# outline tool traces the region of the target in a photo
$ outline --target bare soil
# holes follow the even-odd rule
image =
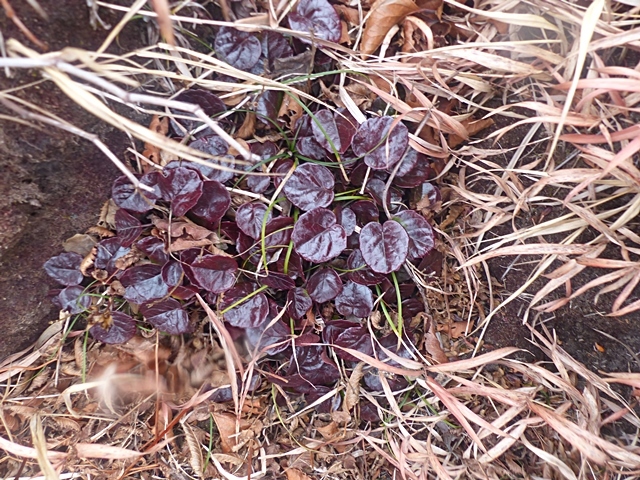
[[[0,287],[0,359],[31,345],[51,321],[57,319],[57,312],[47,296],[54,284],[43,271],[42,266],[47,259],[61,252],[63,240],[95,224],[102,205],[108,198],[111,184],[118,172],[108,159],[89,142],[48,126],[42,132],[8,121],[0,121]],[[48,44],[53,51],[68,47],[97,50],[108,32],[99,26],[94,31],[89,22],[89,11],[84,0],[69,0],[62,3],[54,0],[38,0],[50,17],[48,22],[41,18],[23,1],[12,1],[18,16],[40,40]],[[106,125],[74,103],[50,82],[44,82],[18,94],[35,104],[59,116],[86,131],[99,135],[120,159],[130,142],[123,133]],[[144,24],[139,21],[128,24],[110,51],[130,50],[143,44]],[[40,80],[39,74],[14,70],[12,79],[0,73],[0,88],[4,89]],[[30,48],[36,49],[4,14],[0,12],[0,29],[5,39],[14,38]],[[102,19],[113,26],[117,23],[119,15],[101,10]],[[16,116],[1,107],[1,113]]]

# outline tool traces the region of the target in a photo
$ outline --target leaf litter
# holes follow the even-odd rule
[[[212,57],[183,46],[169,54],[162,44],[134,53],[141,61],[163,61],[172,68],[151,75],[195,85],[166,102],[148,92],[127,98],[142,105],[165,105],[170,127],[136,125],[106,108],[94,94],[65,73],[65,61],[44,68],[65,93],[77,88],[82,105],[146,143],[143,167],[113,182],[114,222],[86,255],[67,252],[47,262],[45,269],[63,288],[54,294],[63,311],[55,332],[30,350],[3,361],[0,375],[10,402],[2,406],[4,431],[0,446],[10,454],[6,473],[80,469],[86,474],[153,474],[235,478],[319,478],[328,472],[337,478],[377,478],[397,469],[408,478],[498,478],[509,476],[592,478],[636,469],[640,459],[624,433],[639,428],[631,396],[611,385],[639,386],[633,374],[594,374],[568,355],[543,327],[530,333],[555,370],[511,359],[516,349],[499,349],[476,355],[500,295],[514,297],[480,269],[492,255],[542,255],[534,276],[548,275],[549,284],[532,297],[532,306],[549,313],[592,288],[620,292],[611,313],[622,316],[640,308],[633,294],[637,282],[634,219],[638,210],[634,136],[608,121],[632,112],[636,99],[604,75],[633,76],[628,72],[603,72],[595,35],[620,35],[630,28],[628,20],[606,20],[572,6],[550,2],[532,13],[502,12],[452,1],[361,4],[364,24],[351,21],[343,5],[313,0],[274,7],[251,20],[241,6],[233,6],[234,23],[212,21],[190,5],[159,24],[197,30],[193,20],[213,26]],[[464,140],[490,126],[485,113],[574,129],[560,140],[575,143],[583,168],[569,168],[541,159],[518,165],[526,141],[502,170],[489,156],[500,148],[483,149]],[[532,209],[536,202],[566,208],[568,213],[489,240],[486,233]],[[590,42],[595,83],[573,82],[570,95],[589,88],[575,112],[548,105],[581,71]],[[88,66],[89,77],[102,72],[109,81],[92,83],[118,97],[117,71],[150,75],[143,66],[100,60]],[[312,51],[315,63],[275,82],[276,61]],[[28,420],[26,407],[52,408],[56,415],[31,422],[32,440],[19,435]],[[519,84],[523,101],[492,110],[489,100]],[[588,267],[612,272],[574,290],[570,281]],[[580,59],[552,72],[554,55],[567,56],[574,46]],[[66,437],[72,417],[86,428],[82,443]],[[301,106],[295,119],[281,116],[284,97]],[[603,241],[620,248],[622,260],[601,257]],[[579,234],[591,227],[599,236],[588,245],[578,243]],[[602,209],[607,193],[626,202],[611,210]],[[542,299],[562,286],[567,294],[542,305]],[[549,186],[567,192],[564,202],[546,193]],[[522,118],[515,108],[525,105],[540,116]],[[534,86],[547,94],[544,102],[525,93]],[[8,45],[18,57],[26,52],[15,42]],[[564,232],[564,241],[539,241]],[[616,14],[625,19],[626,9],[616,2]],[[564,36],[549,19],[563,23]],[[611,105],[595,99],[610,94]],[[241,137],[232,133],[250,124]]]

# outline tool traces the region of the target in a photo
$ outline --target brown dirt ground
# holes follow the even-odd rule
[[[46,294],[54,285],[41,268],[46,259],[61,252],[61,244],[66,238],[85,230],[96,222],[101,206],[108,197],[111,184],[118,172],[110,161],[89,142],[48,126],[44,133],[9,121],[0,121],[0,249],[0,359],[33,343],[57,313]],[[38,0],[50,17],[49,22],[44,21],[22,0],[14,0],[12,4],[21,19],[39,39],[46,42],[53,52],[68,46],[96,50],[108,32],[99,26],[95,31],[89,24],[89,11],[84,0],[68,0],[62,3],[55,0]],[[123,133],[104,124],[70,100],[49,81],[20,93],[30,101],[87,131],[99,135],[120,159],[130,142]],[[130,50],[143,44],[144,24],[133,22],[126,27],[111,51]],[[41,79],[39,75],[15,69],[13,79],[0,74],[0,90]],[[0,29],[5,39],[15,38],[30,48],[35,48],[6,16],[0,11]],[[103,20],[112,25],[117,23],[119,16],[109,11],[100,10]]]

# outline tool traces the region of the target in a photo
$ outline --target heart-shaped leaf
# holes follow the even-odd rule
[[[386,274],[393,272],[399,269],[406,259],[408,254],[409,239],[407,233],[398,222],[391,220],[386,222],[382,225],[376,222],[372,222],[364,226],[360,233],[360,250],[365,261],[374,272]]]
[[[295,205],[304,210],[310,210],[317,207],[326,207],[332,203],[334,196],[335,179],[327,167],[310,163],[306,163],[297,167],[285,185],[284,192],[287,198]]]
[[[339,113],[335,114],[326,108],[315,113],[315,117],[311,122],[313,134],[316,141],[329,152],[344,154],[349,147],[356,132],[356,126],[348,119]]]
[[[80,271],[80,265],[83,259],[82,255],[72,252],[66,252],[51,258],[44,263],[44,269],[46,273],[60,284],[68,286],[77,285],[81,283],[83,279],[83,275]]]
[[[129,247],[135,242],[142,232],[142,224],[138,219],[130,214],[124,209],[121,208],[116,211],[115,218],[115,227],[122,246]]]
[[[262,52],[262,47],[260,41],[254,34],[237,30],[231,27],[221,27],[216,37],[214,45],[217,56],[232,66],[240,70],[249,71],[257,63],[261,56]]]
[[[241,284],[232,288],[226,292],[221,303],[221,309],[226,309],[240,301],[241,303],[224,313],[224,319],[232,326],[243,328],[257,328],[265,321],[269,312],[269,306],[267,298],[262,292],[245,299],[249,295],[254,291],[255,287],[253,284]]]
[[[336,297],[335,302],[336,310],[345,317],[351,317],[364,318],[369,316],[373,309],[373,296],[371,291],[368,287],[350,281],[345,284],[342,292]]]
[[[401,174],[397,174],[393,180],[393,184],[401,188],[413,188],[422,184],[431,178],[432,178],[434,173],[430,166],[426,156],[420,153],[417,153],[417,158],[415,164],[406,172]],[[398,171],[404,170],[402,165]]]
[[[183,167],[178,167],[164,170],[159,182],[160,191],[163,199],[171,203],[171,208],[174,216],[178,217],[186,214],[191,208],[195,206],[202,194],[203,188],[203,183],[200,177],[196,171],[192,169]]]
[[[432,250],[435,246],[435,237],[433,229],[427,220],[416,212],[407,210],[399,213],[394,216],[394,220],[398,221],[402,227],[406,230],[409,240],[408,257],[412,259],[422,258]]]
[[[103,315],[106,325],[100,324],[93,325],[90,330],[91,335],[98,341],[109,344],[122,344],[133,338],[136,332],[136,327],[135,320],[130,316],[118,311],[113,311],[108,314]]]
[[[309,211],[300,217],[295,225],[293,230],[292,239],[296,252],[305,260],[317,263],[323,263],[339,255],[346,247],[346,233],[343,227],[337,224],[335,216],[332,211],[325,208],[320,207]]]
[[[118,207],[123,208],[132,212],[143,213],[153,209],[157,196],[152,193],[136,189],[135,187],[126,176],[121,176],[113,182],[111,196],[114,202]]]
[[[380,216],[380,212],[378,208],[374,202],[367,200],[359,200],[350,205],[350,209],[355,213],[356,219],[358,226],[363,226],[371,222],[377,222]]]
[[[185,273],[181,263],[179,261],[171,260],[166,263],[162,266],[161,273],[162,280],[170,287],[175,287],[181,284],[183,281]]]
[[[234,285],[236,280],[235,276],[238,266],[235,260],[229,257],[217,255],[206,255],[185,264],[185,272],[191,282],[207,291],[214,293],[221,293],[227,291]]]
[[[270,125],[277,120],[279,108],[282,96],[280,92],[276,90],[266,90],[265,92],[258,96],[255,109],[258,120],[259,120],[266,125]]]
[[[231,204],[231,198],[229,193],[220,182],[213,180],[203,182],[202,190],[202,194],[195,205],[191,210],[191,213],[198,217],[211,223],[215,223],[223,217]]]
[[[169,256],[166,251],[164,242],[156,237],[151,236],[143,238],[136,243],[136,248],[142,252],[151,260],[157,263],[164,264],[169,260]]]
[[[334,214],[336,215],[337,223],[341,224],[345,230],[347,237],[354,233],[357,222],[356,214],[354,212],[351,208],[343,208],[339,206],[334,209]]]
[[[366,355],[373,356],[373,348],[371,335],[366,327],[356,322],[340,320],[336,320],[328,323],[322,333],[324,341],[328,344],[334,346],[343,347],[333,349],[336,355],[344,360],[357,362],[361,360],[341,349],[343,348],[349,348],[360,352]]]
[[[268,276],[259,278],[259,283],[267,286],[275,290],[290,290],[295,288],[295,282],[292,278],[285,274],[273,271],[269,271]]]
[[[367,121],[360,125],[353,139],[352,146],[354,153],[359,156],[364,156],[365,164],[375,170],[383,170],[392,168],[398,162],[403,158],[408,146],[408,131],[405,125],[399,122],[390,132],[391,125],[395,120],[391,117],[386,116],[368,119]]]
[[[291,317],[295,320],[301,319],[312,306],[313,302],[308,293],[305,289],[299,287],[289,291],[287,295],[287,302],[290,302],[287,311]]]
[[[216,168],[193,162],[189,163],[187,167],[197,170],[206,179],[219,181],[220,183],[224,183],[230,180],[234,177],[234,172],[229,169],[234,169],[233,158],[227,154],[228,150],[228,143],[217,135],[212,134],[204,136],[193,141],[188,145],[192,148],[222,158],[206,160],[213,165],[217,165],[223,168]],[[228,162],[223,159],[228,157]]]
[[[342,281],[334,269],[328,268],[321,268],[310,277],[307,283],[307,289],[311,298],[318,303],[324,303],[334,299],[343,291],[343,285]]]
[[[314,135],[312,125],[313,121],[309,115],[305,113],[298,121],[296,125],[297,129],[296,136],[296,148],[300,155],[307,158],[315,160],[321,160],[326,156],[327,152],[317,141]]]
[[[238,226],[245,234],[254,239],[257,239],[261,237],[263,222],[268,223],[271,219],[271,210],[268,209],[267,206],[261,203],[245,203],[237,209],[236,216],[236,221]]]
[[[158,265],[147,264],[147,265],[134,266],[126,270],[120,278],[121,283],[125,288],[124,298],[130,302],[139,305],[161,299],[168,295],[169,291],[168,285],[162,280],[161,271],[161,267]]]
[[[141,312],[147,321],[160,331],[174,335],[178,335],[192,331],[192,327],[190,324],[188,313],[177,300],[170,298],[148,306],[142,305]]]
[[[77,285],[69,286],[60,291],[58,295],[57,300],[61,309],[66,311],[73,315],[75,315],[87,310],[91,304],[91,298],[89,295],[85,295],[85,289]]]
[[[311,33],[313,37],[319,38],[331,42],[339,42],[341,35],[341,25],[339,16],[333,6],[326,0],[301,0],[298,4],[296,11],[289,15],[289,23],[292,30]]]
[[[359,249],[354,249],[347,260],[347,267],[350,271],[348,274],[348,278],[356,283],[363,285],[370,286],[376,285],[382,282],[386,278],[384,274],[373,272],[367,265]]]
[[[259,327],[245,329],[246,338],[251,351],[255,350],[259,351],[272,345],[272,348],[267,349],[268,355],[276,355],[282,352],[288,348],[290,342],[287,342],[291,335],[290,327],[282,320],[279,320],[269,327],[270,321],[266,321]]]
[[[103,240],[96,245],[96,256],[94,260],[94,268],[107,271],[110,276],[117,271],[116,261],[128,254],[131,250],[131,248],[121,246],[119,237],[114,237]]]

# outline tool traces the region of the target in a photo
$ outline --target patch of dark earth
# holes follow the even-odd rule
[[[90,142],[49,126],[40,131],[6,120],[0,120],[0,312],[0,360],[31,345],[58,314],[47,295],[54,283],[44,272],[42,265],[49,258],[60,253],[63,241],[95,224],[102,205],[109,197],[112,182],[119,174],[109,159]],[[69,46],[96,51],[110,32],[98,25],[95,30],[90,24],[90,11],[85,0],[68,0],[62,3],[54,0],[38,0],[50,18],[45,22],[25,1],[12,2],[18,16],[27,27],[54,52]],[[104,123],[71,100],[49,80],[15,94],[101,138],[116,156],[123,160],[126,149],[131,143],[124,133]],[[130,21],[107,52],[117,54],[145,46],[147,26],[143,20]],[[41,74],[32,70],[11,69],[12,77],[0,72],[0,90],[42,80]],[[0,12],[0,30],[6,40],[13,37],[27,47],[38,50],[16,27],[6,15]],[[102,8],[99,15],[108,25],[115,26],[123,14]],[[0,106],[0,113],[15,117],[14,113]],[[127,111],[127,116],[143,123],[149,121],[143,117],[136,118]]]
[[[554,333],[559,345],[573,357],[594,372],[640,372],[640,336],[637,331],[640,324],[640,311],[618,317],[607,316],[620,290],[602,295],[596,300],[597,286],[554,312],[539,314],[532,310],[529,315],[528,325],[538,325],[543,322],[549,331]],[[491,349],[514,346],[527,350],[527,354],[515,355],[525,361],[549,361],[542,351],[532,345],[532,336],[529,326],[523,322],[530,298],[548,283],[548,279],[543,277],[533,282],[524,294],[505,306],[491,319],[484,338],[485,345]],[[510,256],[488,260],[490,273],[504,289],[500,297],[495,300],[499,303],[526,283],[538,262],[539,257],[529,256]],[[521,211],[515,221],[516,228],[523,229],[538,223],[543,215],[545,221],[566,213],[556,206],[549,210]],[[511,130],[499,140],[499,148],[514,149],[518,147],[531,125],[522,125]],[[557,164],[571,158],[566,168],[578,168],[587,166],[575,159],[572,146],[560,142],[554,158]],[[595,269],[587,268],[571,280],[573,291],[610,271],[606,269]],[[532,162],[537,157],[546,156],[546,142],[540,142],[529,148],[516,167]],[[488,246],[492,240],[513,232],[510,222],[493,228],[486,237]],[[489,130],[481,132],[484,136],[513,122],[510,118],[495,116],[496,124]],[[540,194],[562,199],[569,191],[548,187]],[[479,193],[495,190],[495,184],[488,182],[478,182],[471,188]],[[510,162],[508,154],[494,156],[486,159],[504,167]],[[564,297],[565,287],[560,287],[540,302],[541,303]],[[598,234],[593,230],[587,230],[574,242],[579,243],[593,239]],[[602,254],[602,258],[619,258],[619,250],[612,245]],[[608,201],[604,208],[614,208],[626,203],[627,197]],[[560,242],[568,233],[544,237],[548,243]],[[640,298],[640,288],[636,287],[625,303],[630,303]],[[497,148],[491,139],[478,145],[483,148]],[[556,262],[547,269],[547,274],[560,266],[562,262]],[[639,234],[638,221],[628,227]],[[541,128],[533,140],[547,135]],[[532,238],[528,243],[538,241]],[[530,185],[523,181],[525,188]]]

